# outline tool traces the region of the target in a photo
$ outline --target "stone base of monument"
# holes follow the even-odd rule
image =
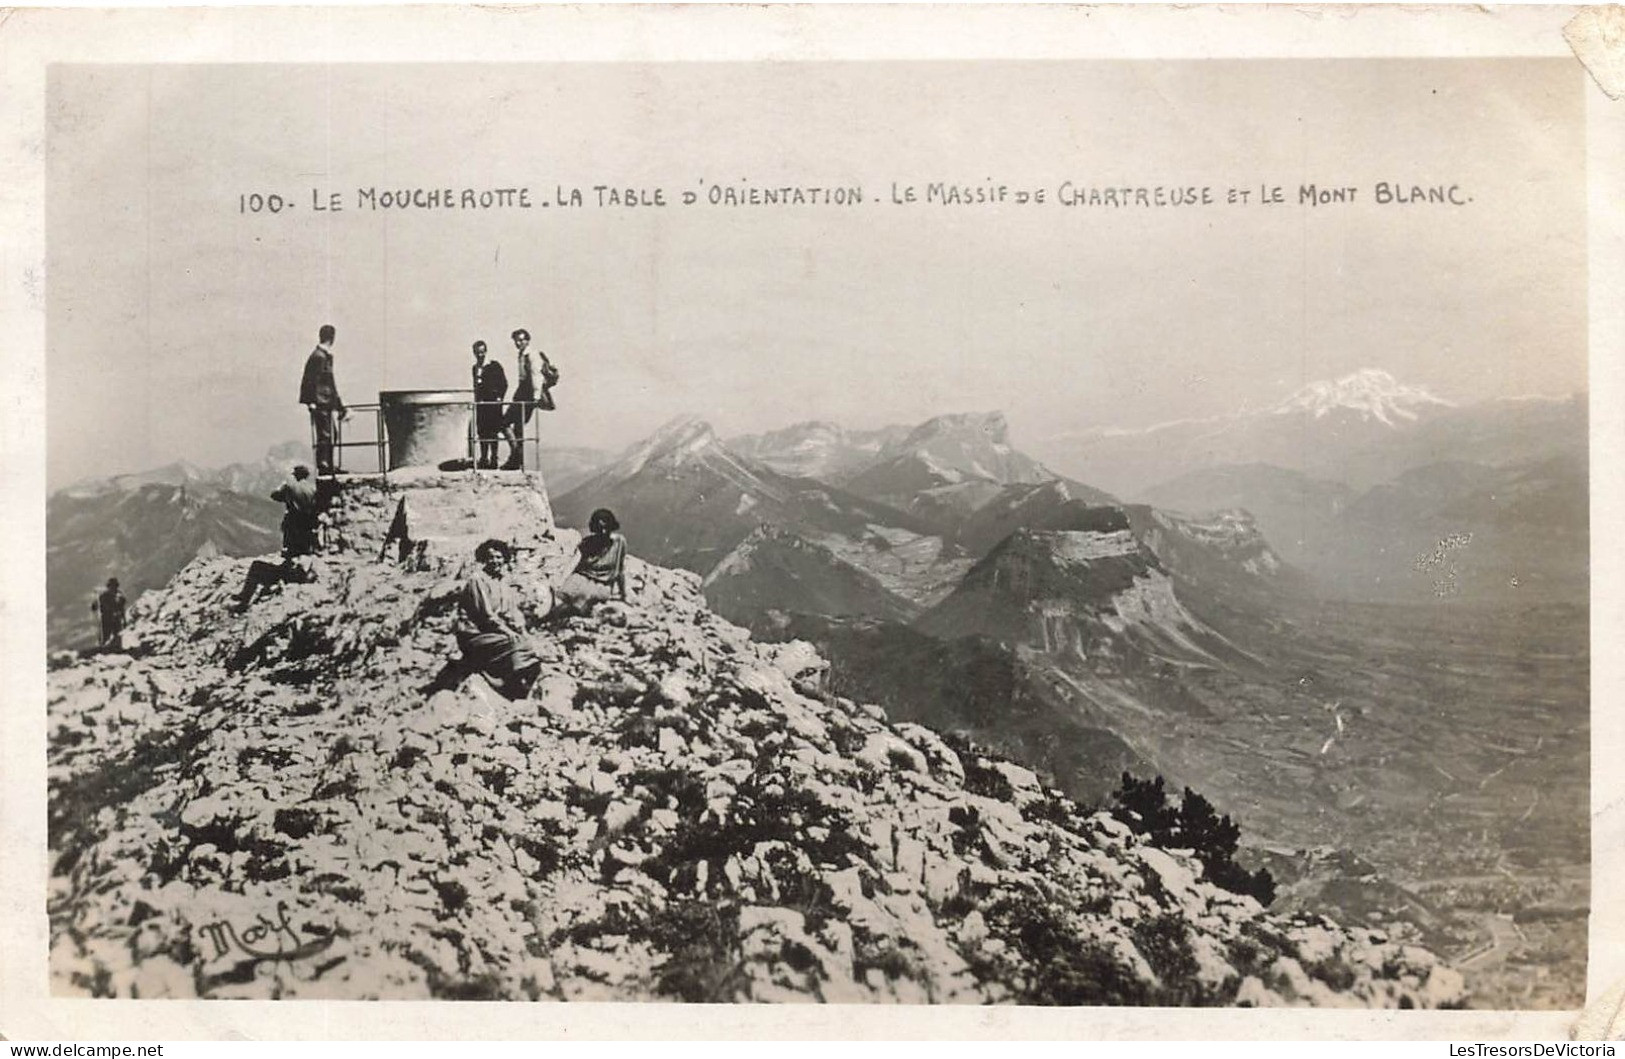
[[[381,477],[340,479],[334,484],[331,502],[322,518],[324,551],[366,555],[427,565],[439,557],[461,561],[485,538],[501,539],[521,548],[534,547],[553,538],[554,521],[545,487],[539,474],[446,474],[426,469],[413,469]]]

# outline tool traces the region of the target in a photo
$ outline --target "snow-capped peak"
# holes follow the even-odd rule
[[[1375,419],[1389,426],[1397,426],[1396,420],[1416,420],[1418,408],[1430,405],[1449,407],[1451,403],[1421,388],[1402,384],[1389,373],[1380,369],[1364,369],[1334,380],[1316,382],[1306,385],[1273,409],[1274,414],[1311,413],[1316,419],[1341,409],[1359,413],[1362,419]]]
[[[716,443],[716,436],[708,423],[693,415],[682,415],[668,422],[647,438],[628,449],[611,470],[612,477],[623,479],[639,472],[650,460],[665,456],[681,459]]]

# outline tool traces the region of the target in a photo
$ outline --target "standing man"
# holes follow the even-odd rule
[[[293,482],[285,482],[270,495],[271,500],[282,502],[286,510],[281,524],[284,556],[290,557],[313,554],[317,549],[317,495],[314,483],[309,480],[309,468],[302,464],[293,467]]]
[[[105,649],[119,650],[121,646],[121,636],[126,614],[126,600],[120,590],[118,578],[114,577],[107,581],[105,590],[99,594],[91,609],[100,615],[101,646]]]
[[[554,404],[550,390],[560,377],[558,372],[542,351],[530,349],[530,333],[522,328],[511,333],[517,352],[517,383],[508,412],[508,426],[512,434],[510,438],[511,454],[503,470],[523,469],[523,443],[525,426],[534,409],[553,410]]]
[[[482,339],[473,343],[472,386],[476,403],[475,422],[479,445],[476,467],[494,470],[498,464],[498,437],[508,437],[512,447],[512,441],[504,415],[503,401],[507,394],[508,382],[502,365],[494,360],[486,361],[487,345]]]
[[[336,337],[335,328],[328,323],[320,327],[318,344],[307,359],[302,380],[299,401],[309,409],[315,437],[315,457],[318,474],[333,474],[337,472],[334,460],[335,420],[347,419],[347,411],[338,393],[334,377],[331,347]]]

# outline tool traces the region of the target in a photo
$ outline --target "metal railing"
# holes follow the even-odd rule
[[[492,401],[469,401],[471,411],[469,425],[467,458],[478,468],[480,443],[491,445],[497,452],[497,469],[501,469],[508,461],[501,450],[506,447],[509,453],[518,451],[525,469],[538,469],[540,432],[536,414],[542,407],[535,402],[525,402],[527,408],[520,426],[520,433],[515,434],[513,419],[518,411],[520,402]],[[498,434],[485,438],[479,437],[479,412],[480,408],[496,408],[503,411]]]
[[[481,443],[492,445],[497,451],[497,464],[495,469],[504,469],[516,446],[526,470],[539,469],[540,433],[536,412],[543,410],[537,402],[524,402],[528,409],[516,437],[513,422],[519,403],[506,401],[470,401],[450,402],[451,406],[467,407],[470,411],[465,454],[466,468],[441,468],[446,470],[479,469]],[[333,423],[332,463],[339,473],[379,474],[387,479],[389,472],[388,432],[382,407],[378,402],[346,406],[347,417],[342,418],[331,412]],[[481,438],[479,431],[479,411],[482,407],[502,409],[502,421],[497,434]],[[373,453],[372,468],[346,467],[344,458],[347,450],[370,449]],[[312,419],[309,429],[314,465],[319,466],[316,422]],[[370,412],[371,428],[368,432],[363,423]],[[346,439],[347,426],[353,439],[360,433],[359,440]]]
[[[334,468],[343,473],[350,473],[356,469],[344,466],[344,455],[347,449],[373,449],[376,466],[371,472],[363,469],[358,473],[375,473],[387,475],[388,464],[387,451],[387,438],[380,404],[373,403],[346,406],[346,417],[342,418],[335,412],[327,413],[332,417],[333,431],[332,460]],[[364,440],[345,440],[346,426],[353,424],[366,413],[372,413],[372,437]],[[310,439],[314,464],[319,469],[320,463],[316,421],[313,416],[310,425]],[[318,475],[326,472],[317,471]]]

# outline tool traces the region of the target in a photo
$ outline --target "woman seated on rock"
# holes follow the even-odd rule
[[[453,630],[461,650],[461,658],[450,662],[426,689],[427,693],[457,687],[470,674],[477,671],[487,677],[500,692],[514,700],[527,696],[539,673],[541,663],[524,638],[525,623],[516,596],[506,578],[512,559],[512,551],[504,541],[487,539],[476,548],[475,558],[480,568],[472,574],[457,593],[459,615]]]
[[[626,600],[624,565],[626,554],[626,541],[619,531],[620,525],[614,514],[607,509],[597,509],[590,516],[587,535],[579,543],[579,558],[573,570],[553,589],[554,603],[547,617],[554,618],[573,614],[586,615],[596,603],[612,599]]]

